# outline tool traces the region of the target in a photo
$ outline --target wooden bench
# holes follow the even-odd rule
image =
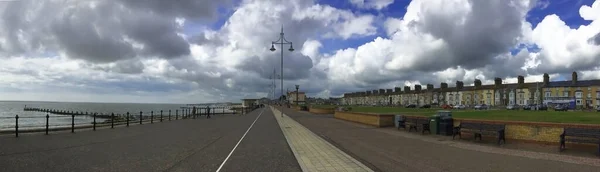
[[[480,141],[482,139],[482,135],[493,135],[497,137],[497,144],[504,143],[505,143],[505,125],[503,124],[497,124],[477,123],[465,122],[461,122],[459,126],[460,127],[456,127],[454,132],[453,133],[453,140],[457,134],[458,135],[460,140],[461,136],[461,132],[464,132],[473,133],[475,141],[478,137]]]
[[[600,155],[600,129],[577,128],[576,128],[564,128],[563,132],[560,136],[560,145],[559,150],[562,151],[565,149],[565,142],[588,143],[594,144],[598,144],[598,152]]]
[[[421,127],[421,131],[423,135],[426,130],[429,133],[431,133],[430,129],[429,120],[430,119],[420,118],[409,118],[404,120],[406,120],[406,122],[405,123],[409,125],[409,132],[413,129],[415,129],[415,131],[419,131],[419,129],[417,128]]]
[[[406,124],[405,117],[402,117],[402,118],[398,120],[398,129],[397,127],[398,131],[401,127],[402,128],[406,129]]]

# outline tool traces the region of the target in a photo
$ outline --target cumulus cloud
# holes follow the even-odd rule
[[[394,3],[394,0],[349,0],[350,3],[360,8],[373,9],[380,10]]]
[[[26,99],[61,99],[79,101],[85,98],[73,96],[61,96],[50,98],[49,91],[58,95],[79,94],[92,100],[115,101],[134,101],[140,99],[152,102],[197,102],[236,101],[241,98],[268,96],[274,70],[279,74],[282,70],[285,82],[282,87],[277,80],[277,96],[281,88],[293,90],[296,83],[311,96],[339,96],[343,93],[418,84],[433,84],[438,88],[440,82],[447,82],[451,87],[458,79],[469,85],[477,78],[490,85],[494,77],[502,77],[507,82],[516,82],[516,75],[523,75],[527,81],[541,81],[541,73],[550,73],[553,78],[575,71],[581,71],[581,79],[600,78],[600,39],[599,32],[600,0],[589,6],[582,6],[578,14],[590,24],[572,28],[557,15],[548,15],[539,23],[534,25],[525,20],[528,10],[545,5],[534,0],[448,0],[442,1],[414,0],[406,7],[407,11],[402,17],[390,17],[337,8],[309,0],[244,0],[233,6],[230,1],[187,0],[167,3],[163,1],[94,1],[55,0],[51,1],[24,1],[0,2],[0,79],[0,97],[17,97],[17,92],[27,93]],[[394,4],[392,0],[352,1],[359,8],[380,10]],[[277,40],[283,26],[285,39],[292,42],[296,51],[287,51],[289,45],[275,46],[276,52],[270,52],[271,42]],[[368,37],[375,37],[359,45],[333,50],[330,45],[356,41]],[[233,8],[229,16],[222,16],[216,12],[217,8]],[[218,19],[224,21],[223,25],[216,27],[209,26]],[[281,64],[281,51],[283,51],[283,70]]]

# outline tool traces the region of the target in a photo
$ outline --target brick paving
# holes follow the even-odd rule
[[[286,115],[281,113],[279,110],[272,108],[273,113],[279,124],[288,142],[295,155],[298,162],[304,171],[330,171],[353,172],[370,172],[372,170],[321,138],[310,131]]]
[[[285,108],[278,108],[289,116],[316,134],[320,136],[375,171],[471,171],[476,172],[485,171],[597,171],[600,167],[600,160],[596,157],[592,158],[568,156],[569,155],[541,153],[537,152],[509,149],[492,145],[474,144],[469,141],[452,141],[450,137],[424,136],[415,132],[410,133],[389,128],[378,128],[332,118],[332,115],[315,115],[304,112],[299,112]]]

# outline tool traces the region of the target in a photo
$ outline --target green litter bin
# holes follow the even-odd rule
[[[430,130],[432,134],[438,134],[440,133],[439,128],[440,117],[437,113],[436,115],[432,115],[429,119],[430,123]]]

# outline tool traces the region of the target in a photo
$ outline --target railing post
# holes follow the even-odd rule
[[[193,119],[197,118],[196,117],[196,114],[192,114],[195,113],[192,111],[192,112],[191,116],[192,115]]]
[[[130,116],[129,118],[130,115],[128,111],[126,114],[126,126],[129,127],[129,120]]]
[[[15,137],[19,137],[18,132],[19,134],[18,125],[18,121],[19,117],[17,114],[15,117],[16,120],[15,123],[16,121],[15,126]]]
[[[151,125],[153,122],[153,111],[151,111]]]
[[[45,134],[48,135],[49,129],[49,115],[47,112],[46,119],[46,123]]]
[[[170,122],[171,120],[171,110],[169,110],[169,115],[168,118]]]
[[[163,110],[160,110],[160,122],[163,122]]]
[[[93,131],[97,130],[96,129],[96,117],[97,113],[94,113],[93,116]]]
[[[115,128],[114,127],[114,122],[115,118],[114,117],[114,113],[111,113],[111,129]]]
[[[72,121],[71,132],[74,133],[74,119],[75,115],[71,115],[72,117]]]
[[[140,113],[139,118],[140,116],[139,124],[142,124],[142,113],[144,112],[140,111]]]
[[[176,112],[176,120],[178,120],[178,110],[174,111]]]

